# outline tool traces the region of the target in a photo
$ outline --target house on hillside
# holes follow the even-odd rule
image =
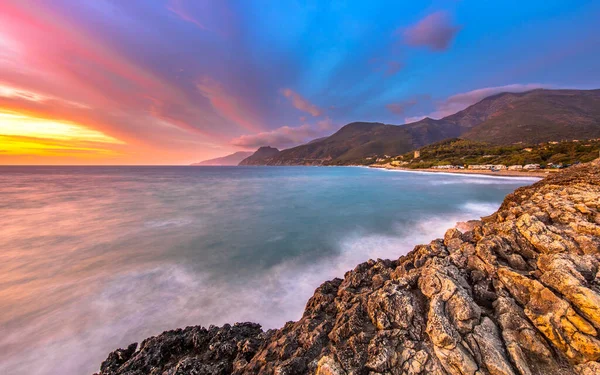
[[[523,166],[521,165],[512,165],[508,167],[508,170],[515,171],[519,170],[523,170]]]
[[[492,170],[494,166],[495,165],[487,164],[485,165],[470,165],[469,164],[468,169],[473,170]]]
[[[441,165],[437,166],[433,166],[432,169],[442,169],[446,170],[453,169],[459,169],[463,168],[461,166],[453,165]]]
[[[528,170],[537,170],[541,168],[540,164],[528,164],[524,166],[523,165],[523,169]]]

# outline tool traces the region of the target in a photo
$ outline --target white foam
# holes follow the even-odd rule
[[[498,209],[500,205],[495,203],[481,202],[467,202],[462,206],[464,210],[480,216],[485,216],[489,215],[493,213]]]
[[[538,181],[542,179],[541,177],[523,176],[494,176],[485,174],[471,173],[462,173],[440,172],[434,172],[418,170],[389,169],[378,169],[379,170],[389,171],[392,172],[407,173],[428,175],[451,176],[459,178],[463,178],[475,177],[479,179],[493,179],[497,180],[499,179],[517,181]]]
[[[478,202],[466,203],[456,214],[422,218],[410,225],[397,225],[396,234],[354,233],[339,239],[337,253],[308,263],[291,259],[244,280],[211,277],[197,272],[183,264],[167,264],[112,276],[99,291],[90,288],[90,296],[66,309],[52,312],[41,321],[0,340],[0,345],[25,337],[30,337],[45,329],[53,330],[51,337],[0,364],[0,373],[7,374],[49,375],[59,372],[63,374],[88,374],[97,371],[99,365],[110,351],[166,330],[189,325],[202,325],[231,323],[239,321],[255,321],[267,328],[281,327],[286,321],[299,319],[308,299],[322,282],[337,277],[343,277],[344,273],[370,258],[396,258],[407,253],[416,245],[442,236],[446,229],[474,216],[492,213],[495,205]],[[47,326],[48,322],[53,322],[59,326]]]

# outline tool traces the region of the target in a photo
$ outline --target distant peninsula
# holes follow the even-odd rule
[[[240,151],[229,155],[212,159],[206,160],[197,163],[191,164],[194,166],[234,166],[238,165],[241,161],[250,156],[255,152],[249,151]]]

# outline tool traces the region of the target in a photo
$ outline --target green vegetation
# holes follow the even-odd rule
[[[446,165],[502,164],[507,166],[514,165],[538,164],[545,168],[549,163],[567,165],[579,162],[587,162],[598,158],[600,147],[600,139],[581,141],[570,141],[542,143],[533,145],[517,144],[502,146],[497,146],[486,143],[455,138],[442,141],[419,149],[420,157],[415,159],[413,152],[377,162],[381,164],[388,163],[409,168],[429,168],[433,166]]]

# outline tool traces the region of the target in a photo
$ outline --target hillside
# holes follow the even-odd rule
[[[191,164],[194,166],[234,166],[239,164],[243,160],[254,153],[250,151],[241,151],[229,155],[217,158],[205,160],[198,163]]]
[[[277,156],[280,152],[278,149],[267,146],[262,146],[258,150],[248,157],[242,160],[238,165],[266,165],[270,163],[273,158]]]
[[[496,213],[488,217],[460,224],[460,229],[450,228],[442,239],[436,239],[395,260],[369,260],[338,278],[323,283],[308,302],[301,319],[276,330],[263,331],[258,324],[246,323],[205,328],[198,326],[169,331],[112,352],[100,367],[100,375],[181,374],[252,375],[282,374],[293,375],[395,374],[484,375],[592,375],[600,372],[600,161],[572,167],[508,195]]]
[[[500,164],[508,166],[513,165],[538,164],[544,166],[550,163],[557,165],[561,164],[568,165],[580,162],[588,162],[598,157],[600,148],[600,139],[584,141],[547,142],[538,144],[526,145],[521,144],[500,146],[482,142],[454,138],[432,144],[419,149],[420,156],[414,159],[414,151],[380,162],[408,168],[428,168],[441,165],[455,165]]]
[[[600,138],[600,90],[534,90],[529,92],[519,93],[506,93],[485,99],[472,107],[480,107],[490,101],[498,106],[481,118],[482,121],[463,134],[463,138],[496,144],[510,144],[518,142],[531,143],[566,140]],[[459,113],[460,121],[464,121],[467,113]],[[473,112],[471,108],[460,112]]]
[[[364,163],[364,157],[382,155],[397,155],[427,144],[446,138],[460,135],[459,126],[440,120],[426,118],[418,122],[403,126],[389,125],[378,123],[357,122],[346,125],[329,137],[303,145],[284,150],[270,161],[269,165],[339,165]]]
[[[281,151],[278,155],[270,157],[265,163],[269,165],[339,165],[372,163],[379,157],[399,155],[426,145],[446,139],[459,137],[475,141],[499,145],[508,145],[520,142],[524,144],[536,144],[541,142],[580,139],[600,138],[600,90],[539,90],[521,93],[503,93],[488,97],[463,110],[439,120],[426,118],[417,122],[400,126],[377,123],[357,122],[346,125],[333,135],[299,146]]]
[[[408,140],[408,133],[401,127],[376,123],[352,123],[345,126],[329,137],[293,148],[284,150],[276,157],[271,160],[270,165],[290,165],[303,164],[310,165],[335,164],[349,162],[354,158],[360,159],[362,155],[373,153],[387,153],[394,154],[411,148],[412,144]]]

